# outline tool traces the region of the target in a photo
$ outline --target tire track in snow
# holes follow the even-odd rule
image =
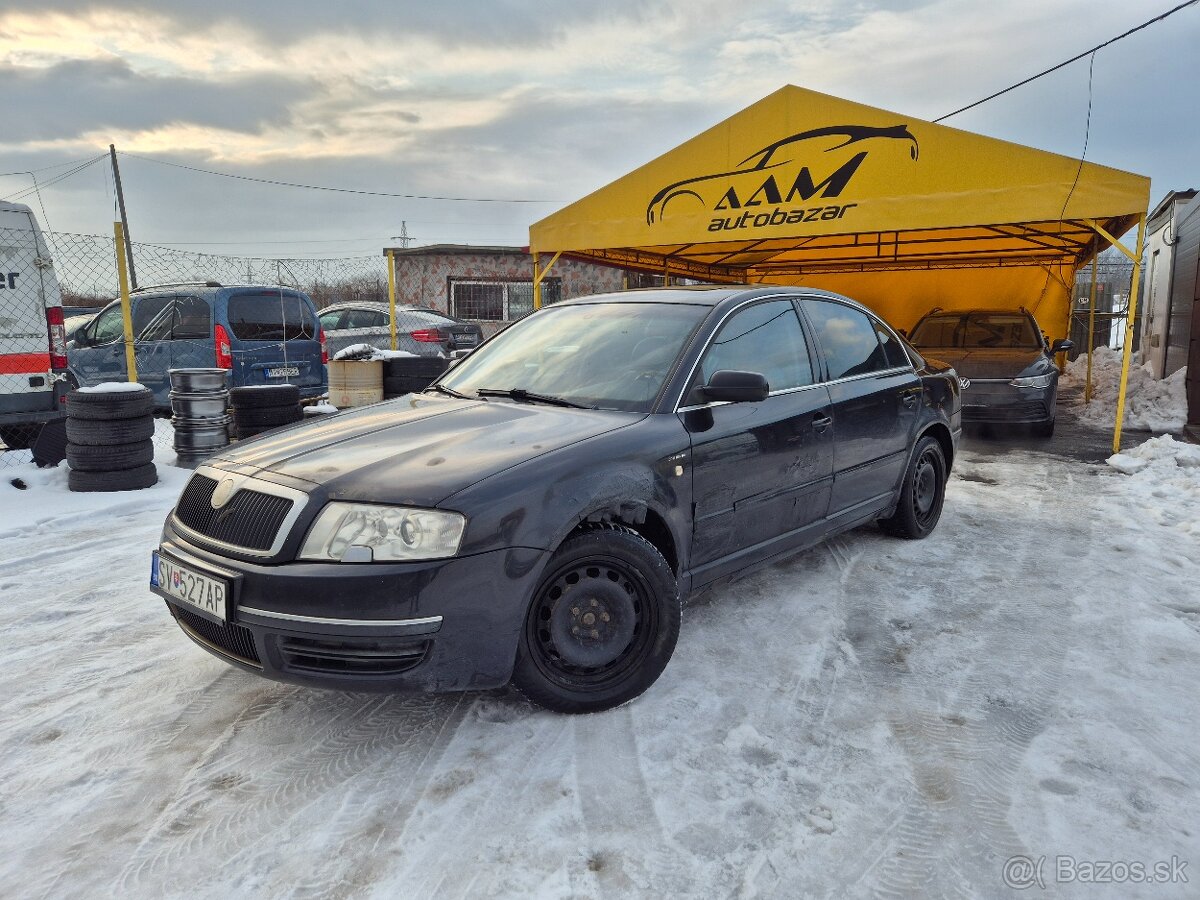
[[[464,712],[462,697],[346,695],[277,687],[260,702],[247,708],[208,748],[204,757],[185,775],[117,881],[123,892],[155,893],[174,883],[190,883],[202,893],[215,882],[256,884],[266,891],[292,890],[295,868],[309,869],[316,860],[326,861],[329,845],[358,850],[357,856],[341,860],[343,869],[377,864],[371,858],[386,835],[400,830]],[[400,799],[388,797],[387,787],[407,764],[412,770]],[[337,893],[334,887],[314,883],[312,895]]]
[[[626,897],[642,895],[680,896],[692,893],[691,877],[681,866],[681,851],[666,837],[651,798],[635,736],[632,707],[627,704],[609,712],[578,717],[574,722],[576,779],[583,825],[587,838],[587,869],[592,873],[603,897]]]
[[[1008,820],[1011,796],[1025,753],[1055,708],[1069,636],[1067,603],[1047,606],[1008,591],[977,584],[940,601],[946,619],[953,622],[956,600],[978,601],[985,593],[993,604],[977,622],[988,632],[984,645],[954,657],[934,681],[909,667],[922,665],[922,646],[898,640],[873,597],[854,597],[863,631],[861,656],[865,677],[884,692],[891,731],[910,763],[914,790],[893,836],[852,883],[871,895],[885,897],[961,897],[987,894],[996,884],[976,880],[990,872],[999,878],[1004,858],[1026,851]],[[1041,558],[1036,528],[1022,533],[1018,525],[1011,533],[1020,540],[1006,569],[1043,582],[1053,575]],[[1051,479],[1050,466],[1040,460],[1036,486],[1028,489],[1034,508],[1027,521],[1042,522]]]

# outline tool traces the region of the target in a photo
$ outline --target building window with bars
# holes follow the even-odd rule
[[[452,315],[462,319],[490,321],[514,321],[533,311],[533,280],[518,281],[451,277],[449,281],[449,309]],[[561,299],[561,280],[557,278],[547,278],[542,281],[542,303],[547,306]]]

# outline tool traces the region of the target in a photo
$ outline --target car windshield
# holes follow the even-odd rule
[[[687,304],[616,302],[549,307],[516,323],[462,361],[439,381],[440,385],[470,397],[482,389],[519,391],[550,396],[586,406],[641,412],[649,411],[689,336],[709,311],[709,307]]]
[[[1030,318],[1023,314],[985,313],[962,313],[928,316],[917,325],[909,339],[917,348],[1010,349],[1040,349],[1041,342]]]

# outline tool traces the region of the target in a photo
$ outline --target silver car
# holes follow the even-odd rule
[[[1054,354],[1072,349],[1072,342],[1064,339],[1049,344],[1031,313],[1023,308],[1017,311],[977,309],[949,311],[934,309],[923,317],[912,329],[909,340],[918,350],[952,366],[959,375],[962,388],[962,420],[964,424],[1021,424],[1031,426],[1035,434],[1049,438],[1054,432],[1059,370],[1053,360]]]
[[[428,308],[404,305],[397,307],[397,349],[419,356],[442,357],[457,349],[474,349],[483,340],[480,327]],[[331,358],[349,346],[366,343],[384,350],[391,348],[390,311],[388,303],[368,302],[343,302],[322,308],[319,315]]]

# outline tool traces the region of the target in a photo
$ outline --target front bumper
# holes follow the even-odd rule
[[[197,570],[224,577],[231,586],[224,624],[168,597],[167,606],[187,636],[225,661],[269,678],[298,684],[353,691],[451,691],[500,687],[510,680],[520,631],[531,592],[545,562],[546,551],[514,548],[431,562],[386,564],[290,563],[262,566],[219,556],[184,540],[167,522],[159,552]]]
[[[1057,382],[1043,388],[1020,388],[1012,386],[1008,381],[984,381],[971,379],[970,387],[963,389],[961,396],[962,423],[967,424],[1031,424],[1054,419],[1057,388]]]

